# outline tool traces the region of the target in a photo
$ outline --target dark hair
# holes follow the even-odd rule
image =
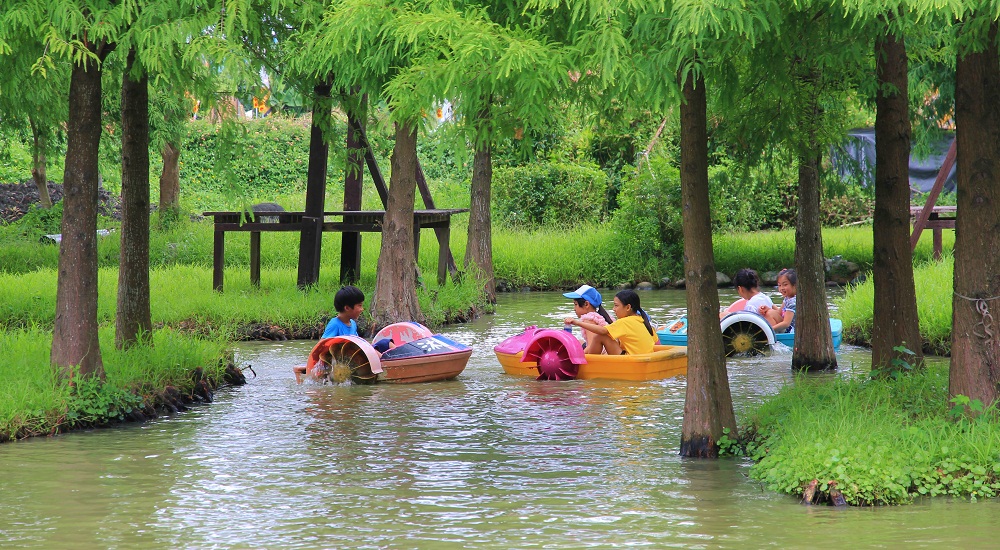
[[[792,286],[797,286],[797,274],[795,269],[788,268],[778,271],[777,279],[783,276],[787,278],[789,282]]]
[[[601,305],[596,308],[597,313],[601,315],[609,325],[613,321],[603,305]],[[578,306],[583,307],[589,304],[589,301],[584,298],[575,298],[574,301]]]
[[[335,310],[339,313],[343,311],[345,308],[352,307],[363,302],[365,297],[361,290],[354,286],[349,285],[342,288],[335,293],[334,304]]]
[[[654,335],[648,314],[640,307],[640,300],[638,295],[634,290],[626,289],[618,292],[615,296],[622,304],[630,306],[634,312],[642,317],[645,326],[650,335]]]
[[[732,279],[734,286],[741,287],[751,290],[760,287],[759,277],[756,271],[748,268],[744,268],[739,270]]]

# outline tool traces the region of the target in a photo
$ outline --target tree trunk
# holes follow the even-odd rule
[[[80,376],[105,376],[98,337],[97,306],[97,256],[96,225],[98,194],[98,153],[102,128],[101,119],[101,71],[97,62],[86,60],[80,64],[74,64],[71,75],[67,129],[67,151],[65,160],[62,235],[59,251],[56,305],[51,362],[63,379],[71,379],[74,366],[79,366]]]
[[[490,303],[496,303],[496,287],[492,253],[491,216],[491,200],[492,166],[490,136],[486,136],[476,149],[473,162],[467,246],[464,261],[467,270],[473,265],[477,275],[483,283],[487,299]]]
[[[416,132],[414,126],[402,123],[395,123],[395,142],[391,159],[391,172],[387,204],[382,232],[382,239],[377,268],[376,287],[372,303],[373,331],[392,323],[404,321],[422,322],[424,318],[416,298],[416,263],[414,251],[413,218],[416,182]]]
[[[47,209],[51,208],[52,204],[51,198],[47,188],[46,155],[45,156],[46,144],[46,138],[42,129],[32,117],[29,117],[29,123],[32,131],[33,145],[32,153],[33,153],[31,173],[39,193],[39,201],[42,208]]]
[[[720,307],[713,250],[709,204],[706,98],[705,80],[688,78],[683,84],[683,100],[681,106],[681,178],[684,249],[684,262],[689,329],[687,385],[680,452],[681,456],[710,458],[719,456],[718,442],[725,428],[730,429],[730,437],[737,438],[737,427],[733,409],[718,314]]]
[[[872,346],[872,368],[889,373],[894,359],[906,360],[915,366],[922,364],[923,358],[917,311],[910,241],[910,215],[909,160],[911,131],[908,99],[907,54],[904,39],[889,33],[875,40],[876,70],[879,88],[876,98],[875,136],[876,140],[873,277],[875,288]],[[896,346],[905,346],[916,353],[915,357],[895,351]]]
[[[129,52],[122,81],[121,102],[122,130],[122,172],[121,183],[122,217],[115,343],[118,348],[130,347],[136,343],[149,338],[152,328],[150,308],[149,251],[149,208],[150,204],[149,155],[148,74],[139,67],[141,74],[136,80],[133,73],[136,69],[135,49]]]
[[[1000,390],[1000,179],[1000,59],[997,48],[997,23],[993,22],[985,52],[960,54],[957,60],[956,85],[957,208],[954,271],[952,350],[949,383],[950,396],[964,395],[988,405],[997,401]]]
[[[172,219],[178,215],[180,211],[179,196],[180,192],[179,185],[179,162],[180,148],[173,143],[165,142],[160,152],[163,166],[159,180],[159,199],[158,214],[162,220],[165,216]]]
[[[799,190],[796,235],[795,265],[798,273],[795,345],[792,358],[792,370],[816,370],[833,369],[838,366],[834,350],[825,289],[825,274],[819,204],[820,200],[819,175],[821,154],[815,149],[811,155],[800,154],[798,185]],[[809,139],[814,146],[815,140]]]

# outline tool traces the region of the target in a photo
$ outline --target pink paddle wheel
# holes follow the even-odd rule
[[[579,370],[579,365],[586,362],[580,342],[568,332],[557,330],[541,330],[536,333],[525,349],[522,362],[537,362],[539,375],[537,380],[571,380],[576,378]]]

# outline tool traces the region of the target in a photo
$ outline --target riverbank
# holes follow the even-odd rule
[[[245,376],[234,364],[225,340],[188,336],[169,329],[154,331],[151,343],[124,350],[115,350],[113,329],[107,326],[99,332],[106,378],[103,382],[95,378],[69,383],[58,378],[49,363],[52,340],[51,332],[33,328],[0,331],[0,348],[5,350],[5,366],[0,371],[0,443],[40,435],[52,435],[73,430],[107,426],[125,422],[138,422],[184,410],[192,404],[211,402],[216,391],[223,387],[245,384]]]
[[[814,504],[835,503],[841,498],[848,505],[905,504],[923,496],[947,495],[975,500],[995,498],[1000,492],[1000,418],[994,406],[984,411],[982,403],[961,396],[948,400],[948,365],[933,362],[927,369],[896,378],[874,379],[864,376],[828,379],[802,375],[744,417],[745,454],[755,460],[749,475],[771,490],[799,497]]]

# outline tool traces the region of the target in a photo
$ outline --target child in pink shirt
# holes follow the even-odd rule
[[[574,299],[574,311],[580,321],[588,322],[600,326],[606,326],[612,322],[610,316],[601,304],[602,300],[601,294],[595,289],[588,285],[583,285],[573,292],[564,293],[563,296]],[[584,346],[586,347],[596,335],[592,332],[582,328],[582,334],[584,338]],[[566,325],[567,329],[570,329],[570,325]]]

